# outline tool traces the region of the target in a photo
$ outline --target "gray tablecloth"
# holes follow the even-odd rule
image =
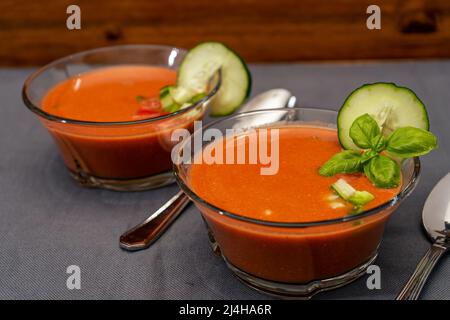
[[[191,205],[165,235],[148,250],[132,253],[122,251],[118,246],[118,236],[157,208],[178,190],[175,185],[146,192],[124,193],[82,188],[75,184],[68,175],[50,137],[35,117],[23,105],[20,96],[21,85],[32,69],[1,69],[0,77],[0,298],[7,299],[238,299],[261,299],[268,298],[242,285],[210,250],[203,224],[195,207]],[[423,169],[421,181],[412,196],[404,202],[389,221],[376,263],[381,269],[381,290],[367,290],[365,277],[343,288],[318,295],[317,299],[392,299],[401,288],[430,244],[421,230],[420,219],[423,203],[435,183],[450,170],[450,61],[441,62],[362,64],[288,64],[251,66],[254,82],[253,94],[275,87],[285,87],[296,95],[301,106],[338,108],[347,94],[354,88],[366,82],[391,81],[410,87],[421,97],[428,107],[433,132],[439,136],[440,148],[422,159]],[[430,278],[423,295],[427,299],[450,299],[450,260],[444,258]],[[77,264],[81,269],[81,290],[68,290],[66,286],[66,267]]]

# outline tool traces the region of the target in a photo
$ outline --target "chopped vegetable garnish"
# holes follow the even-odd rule
[[[137,102],[139,102],[139,103],[146,99],[147,99],[147,98],[141,95],[139,95],[135,97]]]
[[[341,146],[346,150],[336,154],[327,161],[319,170],[319,174],[323,176],[332,176],[338,173],[346,173],[363,172],[376,187],[383,188],[393,188],[399,186],[401,179],[401,171],[398,161],[402,159],[417,157],[428,153],[437,147],[437,137],[428,131],[429,127],[428,115],[425,106],[413,91],[407,88],[398,86],[392,83],[375,83],[365,85],[352,92],[345,101],[338,114],[338,135]]]
[[[340,179],[330,186],[333,188],[331,189],[335,190],[338,195],[345,200],[348,200],[356,191],[354,188],[343,179]]]
[[[220,90],[216,94],[214,101],[211,105],[211,113],[214,115],[226,115],[233,112],[249,96],[251,85],[251,77],[245,62],[234,52],[221,43],[215,42],[206,42],[198,45],[194,48],[190,50],[183,60],[178,71],[177,84],[164,86],[160,90],[159,98],[160,102],[160,107],[163,111],[171,113],[190,106],[196,103],[205,97],[210,85],[211,78],[221,70],[221,82]],[[147,101],[147,98],[139,95],[135,99],[140,103]]]
[[[362,206],[371,201],[375,198],[372,194],[366,191],[355,191],[355,193],[348,198],[348,201],[358,206]]]
[[[348,182],[341,178],[334,183],[331,187],[341,198],[351,203],[356,207],[360,208],[375,198],[372,194],[366,191],[359,191],[352,187]],[[330,204],[331,207],[331,202]]]
[[[343,208],[346,206],[341,202],[330,202],[330,206],[332,209]]]
[[[176,103],[172,96],[172,93],[175,87],[175,86],[171,85],[170,86],[166,86],[160,89],[160,99],[161,105],[164,110],[168,112],[174,112],[180,109],[180,104]]]
[[[136,99],[139,103],[140,106],[138,110],[135,112],[134,117],[136,119],[143,119],[151,117],[155,117],[165,114],[164,110],[162,110],[160,100],[157,98],[147,98],[143,96],[137,96]]]
[[[319,170],[319,174],[323,176],[332,176],[338,173],[364,172],[367,177],[376,187],[383,188],[393,188],[399,186],[401,178],[400,166],[396,159],[390,157],[394,157],[402,159],[420,156],[425,154],[431,151],[437,147],[437,137],[430,132],[419,128],[411,127],[402,127],[395,130],[388,138],[384,138],[376,121],[369,114],[364,114],[355,119],[350,129],[350,137],[355,145],[363,149],[362,151],[346,150],[336,154],[327,161]]]

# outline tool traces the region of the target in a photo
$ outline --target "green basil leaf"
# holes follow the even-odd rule
[[[369,180],[377,187],[382,188],[393,188],[398,186],[400,182],[400,168],[399,164],[390,158],[382,155],[377,155],[379,156],[374,157],[368,162],[364,166],[364,171]]]
[[[377,152],[373,150],[369,150],[364,153],[363,154],[361,158],[361,162],[364,163],[365,163],[370,160],[374,157],[378,155],[378,152]]]
[[[398,157],[403,158],[408,158],[420,156],[428,153],[437,147],[437,137],[430,132],[425,130],[413,127],[401,127],[403,128],[396,129],[391,135],[388,140],[386,150],[391,154]]]
[[[326,162],[319,170],[319,174],[323,176],[332,176],[338,173],[349,173],[362,172],[362,163],[361,161],[362,155],[358,152],[351,150],[345,150],[335,155]]]
[[[349,134],[355,144],[359,147],[363,149],[367,149],[372,148],[372,139],[377,136],[381,134],[380,128],[377,122],[368,114],[365,114],[355,119],[350,128]]]
[[[371,139],[371,147],[374,151],[379,152],[383,151],[386,147],[387,142],[383,135],[381,134],[379,134]]]

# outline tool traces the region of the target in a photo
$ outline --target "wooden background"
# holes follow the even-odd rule
[[[150,43],[167,44],[189,48],[201,41],[210,40],[222,41],[238,51],[247,61],[256,62],[350,59],[450,58],[450,0],[270,0],[110,0],[106,1],[84,0],[75,1],[55,0],[0,0],[0,65],[40,65],[71,53],[95,47],[126,43]],[[371,4],[380,5],[382,12],[382,30],[368,30],[366,26],[366,9]],[[69,4],[78,4],[81,8],[81,30],[70,31],[66,29],[66,9]]]

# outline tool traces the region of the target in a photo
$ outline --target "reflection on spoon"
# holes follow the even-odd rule
[[[294,107],[296,103],[296,97],[288,90],[279,88],[266,91],[260,94],[244,105],[240,108],[238,113],[277,108],[281,108],[285,107],[290,108]],[[246,118],[237,122],[233,127],[233,129],[244,128],[251,128],[263,126],[268,123],[273,123],[283,118],[284,114],[278,114],[264,113],[257,117]],[[278,117],[275,119],[272,117]]]
[[[445,177],[441,179],[431,192],[426,201],[423,210],[422,219],[423,225],[433,243],[431,247],[419,263],[416,269],[396,299],[399,300],[417,300],[428,277],[439,259],[450,247],[450,172]]]

